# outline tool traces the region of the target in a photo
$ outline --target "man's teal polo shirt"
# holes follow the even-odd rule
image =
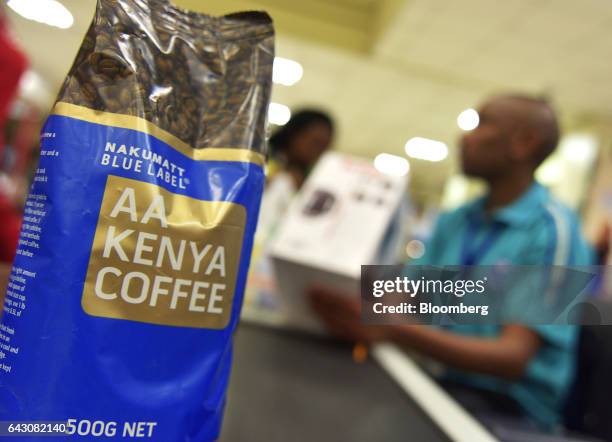
[[[424,256],[409,263],[416,265],[495,265],[502,264],[525,265],[593,265],[592,251],[581,235],[578,220],[570,210],[552,198],[548,190],[535,182],[524,194],[511,204],[487,216],[484,209],[486,197],[482,197],[455,210],[441,215],[426,248]],[[540,335],[543,345],[530,363],[523,378],[512,383],[489,376],[453,370],[448,375],[452,379],[506,394],[514,398],[537,423],[550,428],[560,421],[560,409],[573,376],[576,335],[576,328],[571,326],[535,325],[530,327]],[[471,336],[492,337],[500,335],[501,325],[454,325],[448,326],[452,332]],[[473,244],[481,245],[479,249],[467,256],[465,248]]]

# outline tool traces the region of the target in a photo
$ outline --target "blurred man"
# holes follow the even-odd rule
[[[423,258],[411,263],[422,265],[492,265],[501,263],[519,265],[591,265],[591,252],[580,233],[577,220],[570,211],[552,198],[546,189],[534,180],[535,170],[555,148],[559,137],[558,123],[553,109],[543,100],[522,96],[497,96],[486,102],[479,111],[480,122],[478,127],[464,135],[461,144],[461,158],[463,170],[467,175],[483,179],[488,184],[488,195],[440,216]],[[342,337],[361,342],[388,340],[407,346],[439,360],[451,367],[448,378],[454,387],[459,386],[456,397],[471,411],[477,414],[493,410],[531,419],[544,427],[551,428],[559,422],[561,406],[573,372],[575,328],[567,326],[483,325],[448,326],[443,329],[414,325],[366,327],[360,323],[360,307],[357,302],[335,294],[317,292],[312,294],[312,304],[331,331]]]

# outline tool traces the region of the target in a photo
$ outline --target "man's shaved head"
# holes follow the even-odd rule
[[[462,148],[462,163],[465,174],[488,179],[513,172],[519,167],[532,172],[554,151],[559,139],[559,127],[554,110],[546,100],[523,95],[506,94],[493,97],[485,102],[479,110],[480,121],[477,128],[464,134],[461,144]]]
[[[495,98],[497,100],[504,100],[515,104],[517,121],[524,126],[526,130],[531,130],[538,134],[540,141],[537,151],[533,153],[537,166],[548,157],[555,149],[559,140],[560,132],[557,117],[554,110],[547,100],[540,98],[516,94],[518,95],[502,95]]]

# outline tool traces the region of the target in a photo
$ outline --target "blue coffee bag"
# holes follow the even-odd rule
[[[41,133],[40,162],[26,203],[20,240],[9,283],[0,330],[0,421],[62,422],[70,437],[57,436],[57,440],[128,440],[134,438],[165,442],[216,440],[219,435],[232,357],[232,335],[239,317],[264,180],[265,128],[274,53],[272,24],[267,14],[253,12],[211,17],[180,9],[163,0],[99,0],[95,17]],[[43,440],[40,434],[24,440]]]

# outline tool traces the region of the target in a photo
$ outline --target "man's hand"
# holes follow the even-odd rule
[[[456,368],[492,375],[502,378],[512,380],[522,377],[527,366],[541,346],[541,339],[534,331],[522,325],[507,325],[502,328],[499,336],[486,338],[461,335],[423,325],[407,325],[369,326],[360,323],[360,303],[357,298],[324,289],[315,289],[310,292],[310,301],[313,308],[323,321],[332,334],[345,340],[367,344],[383,340],[391,340],[398,344],[415,350]]]
[[[330,333],[339,338],[352,342],[371,343],[388,339],[388,327],[382,326],[370,326],[361,324],[361,306],[357,297],[343,294],[322,288],[315,288],[310,291],[309,296],[311,306],[325,324]]]

